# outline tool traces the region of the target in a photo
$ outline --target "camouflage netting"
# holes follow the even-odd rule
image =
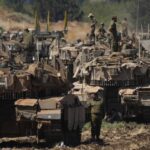
[[[119,81],[119,80],[123,81],[136,80],[137,78],[146,76],[149,71],[149,66],[145,63],[141,61],[141,62],[137,60],[132,60],[125,58],[120,54],[119,53],[115,53],[110,56],[100,57],[96,58],[92,61],[86,64],[81,68],[80,73],[84,73],[86,69],[86,71],[89,73],[86,75],[90,75],[91,80],[98,81]]]
[[[28,66],[27,66],[21,71],[15,70],[17,71],[11,71],[10,68],[1,68],[0,75],[0,81],[2,85],[0,87],[1,88],[1,92],[3,92],[6,90],[10,90],[16,92],[21,92],[32,91],[37,89],[48,88],[56,88],[65,87],[66,77],[63,69],[59,70],[61,71],[59,72],[51,66],[46,64],[43,65],[39,64],[32,64]],[[63,68],[62,66],[61,68]]]
[[[33,77],[32,79],[32,83],[33,87],[40,87],[38,88],[46,87],[44,88],[49,87],[63,87],[65,85],[66,79],[65,73],[64,73],[62,69],[59,71],[61,72],[59,72],[51,66],[46,64],[42,65],[35,64],[31,64],[25,72],[29,73]]]

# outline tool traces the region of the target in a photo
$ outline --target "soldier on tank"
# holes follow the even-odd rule
[[[105,33],[106,35],[105,24],[103,23],[101,23],[101,25],[98,31],[97,38],[97,40],[105,39],[106,37]]]
[[[26,62],[31,61],[33,53],[33,41],[34,43],[32,33],[30,33],[28,29],[25,29],[23,33],[23,39],[22,41],[24,52],[23,56],[24,55],[23,59],[25,59],[22,61]]]
[[[124,18],[124,19],[121,24],[122,30],[122,37],[128,37],[128,23],[127,18]]]
[[[96,26],[97,22],[93,14],[91,12],[88,16],[89,19],[90,17],[91,23],[91,24],[90,28],[91,26],[90,36],[89,34],[90,42],[93,44],[95,44],[95,34]]]
[[[100,139],[100,135],[102,120],[104,116],[104,105],[103,94],[103,90],[101,90],[95,93],[91,92],[90,94],[89,92],[89,97],[90,99],[88,103],[89,108],[90,106],[91,122],[91,140],[94,141],[100,142],[101,141]]]
[[[118,52],[118,38],[117,25],[116,26],[117,21],[117,17],[115,15],[113,18],[112,16],[112,20],[109,30],[110,32],[112,37],[111,48],[113,52]]]
[[[33,45],[33,37],[31,33],[30,33],[28,29],[25,29],[23,35],[23,42],[22,42],[24,46],[24,48],[26,51],[30,51],[30,47],[31,49]]]

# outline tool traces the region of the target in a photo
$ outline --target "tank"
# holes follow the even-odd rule
[[[57,63],[52,63],[52,61],[49,57],[49,53],[41,56],[41,59],[38,59],[39,53],[37,53],[39,49],[36,48],[36,43],[37,42],[33,43],[35,48],[28,53],[31,57],[25,52],[23,48],[22,43],[16,41],[12,41],[1,41],[0,58],[1,63],[0,70],[0,86],[1,90],[0,95],[0,126],[1,130],[0,133],[0,137],[10,137],[23,136],[36,135],[37,131],[38,118],[34,116],[37,112],[36,108],[40,106],[37,104],[37,100],[42,99],[43,101],[48,98],[60,96],[62,93],[66,93],[68,88],[68,84],[65,67],[61,65],[61,61],[57,61]],[[22,110],[19,112],[25,113],[29,111],[33,113],[27,115],[28,117],[33,119],[28,119],[23,121],[18,114],[18,109]],[[51,37],[43,35],[43,39],[41,41],[45,42],[45,39],[51,38]],[[52,45],[46,42],[45,51]],[[16,100],[20,100],[19,102]]]
[[[119,95],[119,89],[122,88],[135,88],[140,87],[147,86],[150,84],[149,79],[149,71],[150,67],[148,59],[146,59],[142,57],[139,59],[137,55],[133,57],[132,53],[128,53],[127,57],[121,52],[116,52],[118,53],[113,53],[110,55],[98,56],[100,57],[95,58],[91,61],[82,64],[78,69],[78,71],[75,77],[82,80],[80,82],[92,86],[98,86],[104,88],[104,92],[105,94],[104,98],[106,103],[105,109],[108,114],[113,110],[117,111],[123,115],[124,111],[122,111],[124,107],[124,106],[121,101],[121,97]],[[149,110],[149,107],[145,108]],[[143,106],[142,109],[144,108]]]

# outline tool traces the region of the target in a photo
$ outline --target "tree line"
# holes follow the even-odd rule
[[[64,12],[67,11],[69,15],[69,19],[72,20],[81,20],[83,15],[83,11],[81,10],[80,5],[83,1],[84,0],[0,0],[0,4],[5,6],[10,7],[16,11],[28,14],[29,15],[34,16],[35,11],[38,11],[39,15],[41,20],[46,20],[47,16],[47,12],[49,11],[52,17],[52,20],[55,21],[62,20],[64,17]]]
[[[138,19],[139,23],[139,28],[142,23],[144,27],[145,26],[150,23],[150,13],[149,8],[150,10],[150,4],[149,0],[0,0],[0,5],[4,5],[13,9],[16,11],[28,14],[32,16],[34,16],[36,9],[39,13],[39,15],[41,20],[45,21],[47,16],[47,12],[50,11],[50,15],[52,19],[52,21],[56,21],[61,20],[64,18],[64,12],[66,11],[68,12],[69,20],[76,20],[80,21],[82,20],[86,20],[89,12],[93,12],[99,20],[101,20],[105,22],[108,22],[111,18],[111,16],[115,15],[119,17],[119,18],[128,17],[130,22],[134,25],[137,19]],[[139,16],[137,12],[138,7],[138,3],[139,5]]]

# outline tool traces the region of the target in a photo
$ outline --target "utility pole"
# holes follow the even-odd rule
[[[139,10],[140,0],[137,0],[137,13],[136,18],[137,16],[136,21],[136,36],[138,32],[139,22]]]

